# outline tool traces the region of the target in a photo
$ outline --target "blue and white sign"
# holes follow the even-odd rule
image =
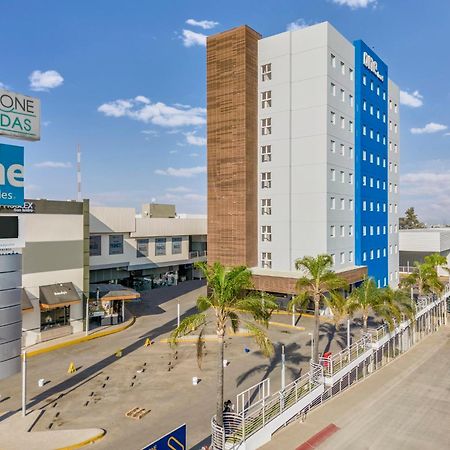
[[[186,424],[183,425],[167,434],[156,441],[143,448],[142,450],[187,450],[186,429]]]
[[[22,206],[24,203],[24,148],[19,146],[0,144],[0,205],[7,205]]]

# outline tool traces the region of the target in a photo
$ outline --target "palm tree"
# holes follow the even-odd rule
[[[398,323],[404,318],[414,321],[415,317],[416,310],[415,303],[405,291],[400,289],[394,289],[387,287],[381,290],[380,295],[383,302],[390,307],[391,312],[392,316],[396,319]]]
[[[443,289],[443,285],[440,281],[435,267],[431,263],[421,263],[415,262],[414,265],[415,269],[402,280],[401,285],[404,287],[413,287],[417,288],[419,296],[429,293],[440,293]]]
[[[361,285],[353,290],[348,298],[348,308],[352,311],[361,311],[363,322],[363,331],[367,333],[367,324],[369,315],[371,311],[388,320],[391,314],[387,314],[387,309],[381,297],[380,292],[372,278],[366,278]]]
[[[290,310],[294,306],[303,305],[311,299],[314,301],[314,310],[315,322],[313,338],[313,362],[318,364],[319,354],[319,330],[320,326],[319,309],[321,301],[325,300],[326,294],[341,289],[346,289],[348,286],[347,282],[336,274],[332,269],[333,263],[332,256],[325,254],[316,256],[316,258],[308,256],[296,260],[295,264],[297,270],[302,270],[305,274],[297,280],[296,287],[298,291],[298,295],[292,299],[289,305]]]
[[[277,309],[277,305],[270,296],[264,295],[263,300],[261,295],[249,294],[248,290],[253,288],[250,270],[244,266],[227,268],[217,261],[212,266],[202,262],[196,265],[207,281],[208,291],[206,296],[200,296],[197,301],[197,308],[199,312],[191,315],[182,320],[179,326],[171,333],[171,343],[176,344],[179,338],[196,330],[200,329],[197,344],[197,358],[200,367],[204,346],[202,337],[206,326],[211,322],[208,318],[207,311],[211,309],[214,313],[212,321],[214,325],[218,341],[216,417],[216,421],[219,426],[223,426],[224,378],[223,360],[224,356],[224,341],[228,324],[235,333],[239,329],[241,321],[253,337],[264,355],[269,356],[273,355],[273,346],[263,329],[248,320],[250,316],[256,322],[267,327],[269,319],[273,310]]]

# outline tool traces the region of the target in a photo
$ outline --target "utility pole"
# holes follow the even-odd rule
[[[77,201],[82,201],[81,190],[81,153],[80,146],[78,143],[77,148]]]

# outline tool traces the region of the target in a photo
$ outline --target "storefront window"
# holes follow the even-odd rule
[[[143,257],[147,257],[148,255],[149,239],[138,239],[137,242],[137,258]]]
[[[90,256],[100,256],[101,254],[101,236],[99,235],[93,235],[91,236],[90,237]]]
[[[173,237],[172,240],[172,254],[181,254],[182,252],[182,238],[180,237]]]
[[[123,254],[123,235],[110,235],[109,238],[109,254],[112,255]]]
[[[56,327],[64,326],[70,324],[70,306],[64,306],[64,307],[52,309],[47,311],[41,311],[41,331]]]
[[[166,238],[156,238],[155,241],[155,256],[167,255],[166,254]]]

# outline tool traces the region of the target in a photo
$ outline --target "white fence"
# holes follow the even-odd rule
[[[320,358],[319,365],[311,364],[311,371],[297,379],[281,390],[270,395],[270,381],[263,381],[237,396],[241,401],[236,413],[224,413],[224,426],[219,426],[213,416],[211,423],[212,433],[212,449],[217,450],[255,450],[271,439],[271,435],[278,429],[298,417],[305,417],[310,410],[344,390],[349,386],[384,366],[388,362],[407,350],[425,336],[435,331],[446,322],[446,302],[450,294],[450,289],[447,285],[444,294],[439,298],[423,298],[418,300],[415,321],[405,320],[390,330],[387,324],[380,327],[363,336],[360,340],[338,353],[327,358]]]

